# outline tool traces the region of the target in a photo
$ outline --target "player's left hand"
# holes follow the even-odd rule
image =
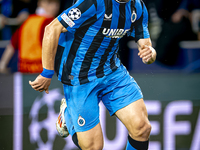
[[[143,63],[148,64],[150,64],[154,62],[156,58],[156,52],[154,48],[150,46],[144,45],[143,45],[139,53],[138,52],[138,57],[139,55],[141,59],[142,58]]]
[[[40,75],[32,82],[33,81],[29,81],[29,83],[32,87],[34,90],[41,92],[45,91],[47,94],[49,93],[48,88],[51,82],[51,78],[46,78]]]

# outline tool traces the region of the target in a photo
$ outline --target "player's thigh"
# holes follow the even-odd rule
[[[95,89],[96,84],[92,83],[88,83],[88,84],[77,86],[72,86],[64,85],[64,91],[66,99],[67,104],[67,108],[69,116],[71,117],[71,121],[72,127],[73,128],[75,132],[82,132],[87,131],[95,127],[99,122],[99,108],[98,103],[99,101],[97,97],[97,92]]]
[[[143,98],[143,95],[140,88],[135,80],[130,76],[128,72],[124,66],[120,66],[116,71],[109,75],[108,76],[105,84],[108,86],[101,92],[101,97],[102,101],[112,117],[115,113],[116,112],[121,109],[138,100],[139,99]]]
[[[140,99],[136,101],[117,111],[115,114],[122,122],[125,125],[133,139],[141,141],[144,141],[148,139],[150,133],[151,127],[148,118],[148,116],[145,104],[143,100],[144,99]]]
[[[77,132],[77,135],[80,147],[84,150],[90,149],[99,150],[103,149],[103,136],[101,127],[100,123],[98,124],[93,128],[87,131],[81,132]]]
[[[72,135],[75,131],[77,134],[78,140],[79,146],[80,144],[81,149],[85,150],[90,149],[102,149],[103,145],[103,137],[100,124],[99,121],[99,104],[98,106],[99,101],[98,96],[97,98],[99,88],[95,86],[99,84],[95,82],[90,82],[90,83],[78,86],[71,86],[63,85],[64,87],[64,91],[66,99],[67,104],[67,108],[69,115],[71,118],[71,128],[73,132],[70,132]]]

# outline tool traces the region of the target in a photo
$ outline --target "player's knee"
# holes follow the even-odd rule
[[[101,128],[100,123],[93,128],[87,131],[83,132],[79,132],[77,133],[78,137],[78,141],[79,145],[81,148],[81,149],[86,150],[102,150],[103,148],[103,136]]]
[[[143,135],[146,140],[145,141],[149,139],[150,131],[151,133],[151,127],[152,129],[150,122],[149,121],[145,124],[144,133]]]
[[[91,140],[93,141],[83,142],[85,143],[80,143],[80,145],[81,149],[86,150],[102,150],[103,148],[103,140],[101,141]]]
[[[138,118],[140,119],[135,120],[130,131],[129,131],[132,137],[136,137],[134,138],[140,140],[144,141],[146,141],[150,138],[149,137],[151,130],[151,126],[149,121],[147,120],[149,119],[143,118]]]

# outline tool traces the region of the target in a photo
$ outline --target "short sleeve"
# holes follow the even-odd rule
[[[132,24],[132,29],[131,33],[127,34],[130,36],[134,37],[136,42],[137,41],[139,41],[137,40],[142,39],[148,38],[150,37],[148,29],[148,14],[145,4],[140,0],[136,0],[135,5],[137,17],[136,21]]]
[[[73,33],[74,32],[81,26],[83,26],[87,24],[83,24],[88,20],[92,21],[92,20],[96,14],[97,7],[97,3],[96,0],[78,0],[75,4],[66,10],[61,13],[57,18],[60,22],[68,31]]]

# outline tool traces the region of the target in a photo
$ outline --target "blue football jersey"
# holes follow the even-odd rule
[[[75,4],[60,14],[57,18],[60,22],[68,31],[60,35],[55,62],[55,70],[58,76],[58,79],[63,83],[69,85],[80,85],[86,83],[95,79],[100,78],[110,73],[115,70],[119,67],[121,62],[117,56],[117,53],[119,48],[118,44],[120,39],[126,34],[135,38],[136,41],[145,38],[149,38],[148,25],[148,15],[147,10],[142,0],[131,0],[127,2],[121,2],[117,0],[78,0]]]

